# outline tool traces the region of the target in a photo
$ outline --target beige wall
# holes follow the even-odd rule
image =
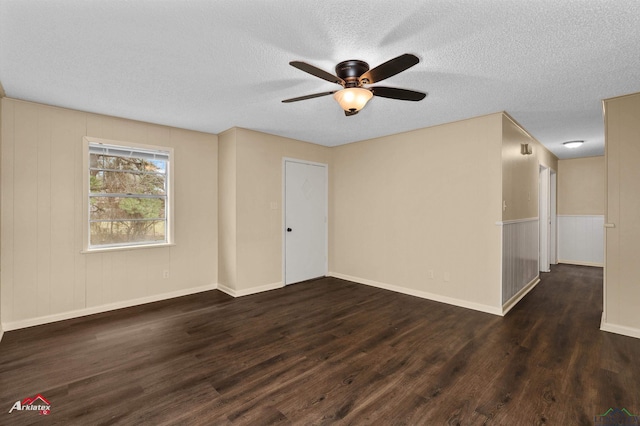
[[[640,315],[638,309],[640,305],[640,263],[637,258],[640,251],[640,193],[639,189],[640,173],[640,93],[605,101],[606,143],[606,185],[607,191],[605,216],[605,223],[611,223],[616,227],[606,229],[605,301],[602,329],[640,337]]]
[[[1,186],[1,178],[2,180],[1,172],[3,163],[2,158],[2,134],[3,136],[2,125],[3,121],[2,106],[3,105],[2,98],[4,98],[4,91],[0,82],[0,242],[2,242],[2,198],[1,193],[2,195],[3,190]],[[2,275],[0,272],[0,341],[3,336],[2,317]],[[0,260],[3,256],[2,244],[0,243]],[[0,271],[1,269],[1,260],[0,261]]]
[[[231,289],[235,289],[237,285],[237,218],[236,195],[237,178],[236,155],[236,129],[234,128],[219,134],[218,167],[219,178],[218,183],[218,193],[219,219],[218,226],[219,242],[218,246],[219,260],[218,283],[222,284]]]
[[[23,321],[166,294],[174,294],[216,284],[217,275],[217,136],[3,98],[2,103],[2,160],[1,261],[2,323],[18,325]],[[80,254],[83,247],[82,138],[86,136],[170,147],[174,147],[175,246],[100,253]],[[163,279],[163,270],[170,270],[170,278]]]
[[[558,160],[558,215],[604,215],[605,181],[605,156],[593,157],[563,160]]]
[[[500,220],[537,217],[537,161],[557,169],[557,160],[505,114],[501,113],[332,148],[234,127],[217,136],[12,100],[3,100],[2,131],[2,321],[13,322],[220,283],[220,287],[236,296],[282,286],[282,249],[283,157],[329,164],[329,271],[334,275],[486,311],[501,312],[501,259]],[[176,247],[108,253],[82,254],[82,152],[76,148],[84,136],[170,146],[175,149],[176,219]],[[520,142],[533,143],[535,156],[520,156]],[[171,279],[162,279],[162,270],[171,268]],[[502,199],[507,200],[508,208],[503,214]]]
[[[366,141],[334,147],[330,172],[330,272],[335,275],[444,301],[449,301],[482,310],[495,312],[501,308],[500,267],[500,228],[495,224],[501,220],[501,149],[502,113],[486,116]]]
[[[541,164],[554,170],[558,171],[558,160],[554,155],[532,137],[508,115],[504,113],[502,127],[502,135],[503,139],[502,150],[502,198],[507,207],[503,209],[502,221],[533,218],[538,218],[539,166]],[[529,144],[533,151],[532,155],[521,155],[521,144]]]
[[[540,164],[553,170],[557,172],[558,168],[558,158],[545,147],[536,140],[535,141],[535,145],[534,149],[538,148],[534,154]]]
[[[283,194],[283,157],[292,158],[328,164],[330,160],[330,148],[286,138],[240,128],[225,132],[222,138],[224,147],[229,143],[235,150],[235,179],[229,178],[228,183],[235,182],[235,201],[232,206],[222,206],[223,211],[235,208],[236,222],[236,230],[235,247],[224,247],[224,252],[235,249],[235,254],[228,256],[236,258],[236,276],[235,283],[228,277],[220,276],[220,284],[231,290],[233,294],[240,295],[264,289],[282,286],[283,258],[282,260],[283,236],[282,198]],[[226,191],[225,187],[221,189],[221,193]]]

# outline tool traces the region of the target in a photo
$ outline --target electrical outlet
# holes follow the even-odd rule
[[[433,270],[429,270],[428,273],[428,278],[430,279],[434,279],[435,275],[434,276],[434,272]]]
[[[450,276],[449,272],[444,272],[443,276],[443,280],[446,282],[449,282],[450,280]]]
[[[169,270],[164,270],[163,273],[163,278],[165,279],[169,278],[170,272]]]

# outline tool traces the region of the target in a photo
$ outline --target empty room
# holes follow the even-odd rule
[[[640,190],[640,4],[636,1],[443,1],[349,2],[157,0],[0,0],[0,424],[237,425],[287,424],[440,425],[640,425]]]

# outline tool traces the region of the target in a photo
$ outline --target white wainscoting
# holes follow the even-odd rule
[[[513,298],[521,298],[534,287],[539,275],[538,266],[539,227],[538,218],[530,218],[497,223],[502,226],[502,304],[510,309],[515,303]]]
[[[558,215],[558,262],[572,264],[592,266],[604,266],[604,215]]]

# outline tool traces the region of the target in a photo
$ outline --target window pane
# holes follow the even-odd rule
[[[92,170],[90,173],[90,193],[122,193],[154,195],[164,195],[166,192],[166,175],[162,174],[148,173],[139,173],[111,171],[100,171]]]
[[[84,158],[88,163],[89,192],[85,195],[89,210],[89,221],[86,225],[89,231],[89,237],[87,243],[89,249],[114,246],[133,246],[143,244],[170,242],[169,206],[170,186],[169,168],[173,153],[172,149],[147,146],[130,147],[116,142],[108,143],[88,140],[88,156]]]
[[[165,199],[161,198],[142,198],[106,197],[92,196],[90,199],[90,220],[114,220],[143,219],[147,220],[152,219],[165,219]]]
[[[166,173],[166,161],[160,160],[152,160],[134,157],[123,157],[111,156],[100,154],[90,154],[90,168],[94,168],[114,170],[131,171],[143,172],[148,171]]]
[[[93,222],[90,225],[90,245],[95,246],[119,244],[125,244],[150,242],[162,242],[166,241],[166,224],[164,220],[148,220],[128,221],[117,221]]]

